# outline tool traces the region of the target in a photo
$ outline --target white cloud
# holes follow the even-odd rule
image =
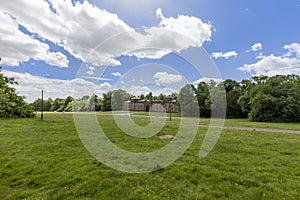
[[[299,59],[300,57],[300,43],[293,43],[289,45],[285,45],[284,48],[284,49],[288,50],[288,54],[287,52],[286,56],[290,56],[293,54],[291,53],[296,53],[296,55]]]
[[[94,75],[95,67],[91,66],[89,66],[88,69],[89,70],[85,73],[91,76]]]
[[[198,18],[192,16],[188,16],[180,15],[176,18],[171,17],[169,18],[164,17],[162,11],[159,7],[156,12],[157,16],[161,19],[160,26],[165,29],[174,31],[182,34],[189,37],[190,38],[198,45],[196,46],[202,46],[202,44],[206,41],[210,41],[210,40],[212,33],[213,28],[211,24],[202,22],[202,20]]]
[[[254,73],[254,75],[265,75],[269,76],[278,75],[296,74],[300,75],[300,65],[299,48],[300,44],[294,43],[293,44],[284,46],[284,50],[285,49],[289,51],[285,54],[281,56],[276,56],[272,54],[268,56],[264,56],[260,55],[260,56],[256,58],[259,59],[256,63],[250,64],[246,64],[238,68],[240,70],[249,73]],[[296,56],[293,56],[293,53],[296,53]]]
[[[95,88],[97,87],[94,83],[81,79],[66,80],[52,79],[36,76],[31,75],[27,73],[20,73],[3,70],[3,72],[6,76],[13,77],[20,84],[12,86],[18,91],[19,95],[25,96],[27,102],[32,102],[36,99],[41,97],[41,90],[44,90],[45,98],[65,98],[68,96],[74,96],[75,98],[79,98],[85,95],[90,95],[95,93]],[[78,91],[74,91],[74,86],[77,85]]]
[[[110,81],[111,79],[101,77],[89,76],[80,76],[80,78],[85,79],[93,80],[100,81]]]
[[[147,94],[151,92],[151,89],[149,87],[145,86],[136,86],[132,85],[132,86],[124,88],[122,89],[125,89],[129,94],[136,95],[136,96],[142,94]]]
[[[205,78],[201,78],[194,82],[194,83],[192,84],[197,85],[201,82],[210,83],[212,81],[216,82],[218,84],[222,82],[223,80],[224,79],[216,78],[211,78],[203,77]]]
[[[177,3],[171,0],[150,0],[152,1],[146,0],[147,1],[143,0],[144,1],[138,0],[121,0],[123,1],[117,0],[102,0],[100,1],[94,0],[94,2],[99,4],[99,5],[104,7],[117,13],[122,15],[126,15],[126,18],[135,19],[136,22],[138,18],[139,19],[144,19],[148,20],[150,18],[148,17],[153,17],[153,12],[150,11],[157,9],[159,7],[169,7],[170,4],[175,5],[173,4]]]
[[[98,87],[100,91],[107,91],[111,89],[112,87],[112,85],[110,83],[106,82],[99,84],[99,87]]]
[[[231,57],[237,57],[238,55],[238,53],[234,51],[230,51],[228,52],[223,53],[221,52],[214,52],[212,53],[212,57],[217,59],[218,58],[222,58],[229,59]]]
[[[132,29],[115,15],[104,10],[99,9],[85,0],[82,4],[78,2],[74,5],[70,0],[64,1],[48,0],[55,11],[55,12],[52,11],[48,2],[43,0],[28,1],[24,0],[12,0],[3,2],[0,7],[1,9],[15,17],[17,22],[22,25],[31,32],[36,34],[42,38],[47,39],[61,46],[75,57],[87,62],[91,62],[98,65],[105,64],[120,65],[119,61],[114,59],[115,55],[111,52],[111,48],[105,48],[105,52],[96,51],[89,55],[90,51],[98,44],[108,38],[112,35],[132,30]],[[28,12],[35,14],[28,15]],[[113,47],[116,48],[117,44]]]
[[[41,0],[30,1],[22,0],[11,0],[0,3],[0,9],[9,14],[15,18],[15,22],[23,26],[30,32],[35,34],[42,39],[46,39],[62,47],[71,54],[85,62],[89,62],[95,65],[103,66],[107,65],[112,66],[117,66],[121,64],[116,58],[122,55],[134,55],[140,58],[159,58],[173,51],[179,51],[189,47],[200,46],[206,41],[210,41],[212,30],[212,25],[202,22],[199,18],[180,15],[176,18],[165,18],[162,13],[159,16],[161,21],[158,27],[154,27],[146,28],[143,33],[136,31],[120,19],[116,15],[95,6],[86,1],[82,3],[76,2],[74,5],[71,0],[62,1],[52,0],[45,1]],[[50,57],[57,57],[60,62],[63,60],[61,54],[55,54]],[[94,48],[103,41],[107,41],[106,43],[102,43],[101,48]],[[54,64],[54,61],[50,59],[49,64]],[[116,36],[111,40],[106,40],[113,36]],[[128,52],[133,49],[136,51]],[[126,32],[126,34],[117,35]],[[15,44],[15,49],[17,48],[17,44]]]
[[[95,71],[95,67],[91,66],[89,66],[88,69],[92,71]]]
[[[55,66],[62,67],[68,67],[69,62],[66,56],[60,52],[50,52],[49,45],[41,42],[25,34],[19,30],[19,26],[17,22],[10,16],[6,14],[0,10],[0,19],[1,23],[0,36],[0,56],[3,60],[3,64],[10,66],[18,66],[20,63],[29,61],[31,59],[44,61],[48,64]]]
[[[94,71],[92,70],[90,70],[85,73],[89,75],[94,75]]]
[[[121,73],[117,72],[112,73],[112,75],[116,77],[121,77],[122,76]]]
[[[251,50],[254,51],[262,50],[263,46],[262,43],[256,43],[252,45]]]
[[[155,73],[153,77],[156,83],[161,84],[159,83],[168,84],[179,83],[179,82],[183,81],[183,79],[181,75],[171,74],[170,74],[166,72],[158,72],[156,73]]]

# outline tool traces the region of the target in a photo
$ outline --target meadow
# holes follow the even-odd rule
[[[72,114],[66,113],[46,113],[42,122],[39,118],[31,119],[0,119],[0,199],[156,199],[300,199],[300,135],[297,134],[224,129],[216,147],[203,159],[199,159],[198,153],[207,130],[207,127],[200,127],[193,143],[183,156],[169,166],[151,173],[139,174],[133,174],[121,172],[106,166],[91,156],[81,142],[75,128]],[[150,152],[167,144],[170,140],[162,140],[155,136],[148,139],[134,138],[125,134],[116,126],[110,113],[98,113],[98,120],[109,139],[122,148],[134,152]],[[226,120],[225,126],[258,127],[300,130],[300,123],[256,123],[243,119],[241,120]],[[157,135],[175,134],[178,128],[178,118],[173,118],[172,123],[167,123]],[[149,124],[149,118],[142,113],[132,117],[137,123],[143,126]],[[209,119],[201,119],[199,123],[208,124]]]

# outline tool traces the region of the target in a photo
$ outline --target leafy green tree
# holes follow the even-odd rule
[[[226,113],[226,117],[229,118],[240,118],[247,117],[247,113],[242,110],[241,106],[237,102],[239,98],[242,94],[243,90],[242,89],[242,85],[239,83],[233,80],[229,79],[226,80],[220,83],[222,88],[223,86],[226,93],[227,106]]]
[[[160,94],[157,96],[153,96],[153,100],[164,100],[166,97],[166,95],[161,93],[162,94]]]
[[[86,100],[79,99],[78,100],[74,100],[68,103],[69,104],[65,107],[64,111],[67,112],[83,112],[90,111],[90,106],[89,101],[85,99]]]
[[[51,111],[55,111],[60,112],[64,111],[65,105],[65,99],[60,98],[56,98],[53,102],[52,104]]]
[[[208,86],[210,94],[209,95],[205,102],[205,104],[206,108],[211,110],[211,116],[215,118],[222,118],[226,116],[226,109],[227,103],[226,96],[226,92],[224,88],[224,84],[222,83],[218,84],[214,81],[212,79],[208,85]]]
[[[119,90],[121,89],[112,91],[111,102],[111,106],[112,110],[122,110],[123,108],[123,106],[124,102],[130,99],[130,94],[129,94],[124,90]]]
[[[181,88],[181,89],[179,93],[178,100],[178,101],[180,104],[181,112],[183,116],[192,117],[199,117],[199,108],[197,98],[194,92],[194,89],[192,85],[190,84],[188,84]]]
[[[253,83],[255,84],[248,88],[242,96],[238,100],[238,102],[241,106],[244,111],[248,113],[249,117],[254,121],[300,121],[300,80],[299,76],[293,75],[279,75],[271,77],[259,76],[253,77]]]
[[[139,97],[141,100],[145,100],[146,98],[144,94],[140,94],[142,95],[139,95]]]
[[[95,94],[94,94],[89,98],[88,103],[89,101],[89,108],[90,106],[89,110],[92,111],[100,111],[101,109],[100,101],[97,95]]]
[[[35,117],[35,113],[33,111],[31,106],[27,104],[24,100],[24,97],[17,95],[17,94],[14,88],[10,86],[18,84],[14,79],[14,78],[7,77],[2,73],[1,72],[1,66],[0,69],[0,118],[26,118]]]
[[[211,111],[210,107],[206,106],[206,102],[209,97],[209,93],[208,84],[204,82],[200,82],[197,86],[197,88],[196,88],[193,86],[194,91],[197,97],[199,108],[200,116],[203,117],[210,117]]]
[[[39,98],[37,99],[32,103],[30,105],[32,106],[33,110],[37,111],[41,111],[42,109],[42,100]],[[53,101],[50,97],[48,100],[45,100],[43,101],[44,111],[52,111],[52,107]]]
[[[150,93],[145,96],[146,99],[150,101],[154,100],[153,99],[153,96],[151,91]]]
[[[66,108],[66,107],[70,102],[74,101],[74,98],[70,96],[69,96],[65,99],[64,104],[64,108]]]
[[[109,93],[103,93],[103,97],[101,103],[101,111],[110,111],[112,110],[111,105],[111,103],[112,91],[107,92]]]

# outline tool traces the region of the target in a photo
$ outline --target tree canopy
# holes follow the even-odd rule
[[[6,77],[1,71],[2,68],[0,66],[0,118],[28,118],[33,117],[36,115],[35,114],[30,106],[24,101],[24,97],[18,95],[16,92],[15,88],[11,86],[14,85],[19,84],[13,79],[15,78]]]
[[[244,94],[239,97],[238,102],[242,106],[243,111],[248,112],[249,118],[255,121],[300,121],[300,80],[299,76],[293,75],[276,75],[278,76],[268,77],[263,76],[257,77],[253,77],[253,84],[248,86]]]
[[[300,78],[296,75],[279,75],[274,77],[260,76],[255,76],[248,80],[243,80],[239,82],[229,79],[217,83],[213,80],[209,82],[201,82],[196,85],[189,84],[182,87],[179,94],[172,94],[176,99],[178,108],[182,111],[183,116],[194,116],[211,117],[212,113],[216,117],[225,115],[223,105],[226,105],[226,118],[244,118],[248,117],[254,121],[300,121]],[[124,90],[114,90],[103,94],[101,98],[96,95],[85,96],[80,99],[75,99],[71,97],[64,99],[58,98],[54,100],[50,99],[44,101],[44,105],[45,111],[100,111],[122,110],[124,102],[135,96],[128,93]],[[154,97],[151,92],[148,94],[140,94],[138,97],[143,100],[164,100],[166,96],[164,93]],[[32,105],[35,110],[40,110],[41,100],[37,99]],[[11,78],[5,81],[13,81]],[[222,98],[226,95],[226,99]]]

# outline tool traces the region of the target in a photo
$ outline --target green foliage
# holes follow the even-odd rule
[[[197,98],[194,92],[194,88],[193,85],[188,84],[181,88],[181,89],[179,93],[178,100],[180,104],[181,112],[183,116],[192,117],[199,117],[199,107],[198,103]]]
[[[249,80],[243,80],[240,82],[228,79],[218,84],[212,80],[208,83],[204,82],[200,82],[196,87],[193,85],[187,85],[182,88],[179,94],[174,93],[170,95],[177,101],[178,110],[183,110],[183,116],[196,116],[207,117],[221,117],[225,116],[225,106],[226,110],[226,118],[246,118],[247,116],[254,121],[300,121],[300,80],[299,76],[293,75],[277,76],[272,77],[262,76],[256,76]],[[65,99],[58,98],[53,101],[52,99],[44,100],[44,111],[51,111],[65,112],[76,111],[100,111],[122,110],[124,102],[133,97],[124,90],[114,90],[103,94],[101,99],[96,95],[88,96],[84,96],[80,99],[74,99],[70,96]],[[167,98],[165,94],[161,94],[153,97],[151,92],[146,95],[142,94],[138,97],[143,100],[159,100],[163,101]],[[40,111],[41,100],[37,99],[32,105],[35,111]],[[224,97],[226,94],[226,100]]]
[[[166,97],[166,95],[161,93],[162,94],[160,94],[157,96],[153,96],[153,100],[164,100]]]
[[[249,113],[249,117],[254,121],[300,121],[300,85],[299,76],[293,75],[276,75],[278,76],[270,77],[261,76],[259,77],[253,77],[254,85],[248,88],[243,95],[239,98],[238,102],[241,106],[243,110]]]
[[[196,89],[194,86],[194,91],[197,97],[198,102],[199,106],[200,116],[203,117],[210,117],[211,115],[211,111],[210,106],[206,106],[206,102],[209,97],[209,93],[208,84],[204,82],[200,82],[197,87]]]
[[[33,109],[33,110],[37,111],[41,111],[42,109],[42,100],[40,98],[36,99],[32,104],[31,102],[31,105]],[[44,100],[43,103],[44,107],[44,111],[52,111],[52,109],[54,101],[50,98],[48,100]]]
[[[4,76],[5,75],[1,73],[1,66],[0,69],[0,118],[28,118],[35,117],[35,114],[30,106],[24,101],[24,97],[18,96],[14,88],[10,87],[13,85],[18,83],[13,79],[15,78],[11,78]]]
[[[123,106],[124,102],[130,99],[130,94],[129,94],[124,90],[119,90],[121,89],[112,91],[110,96],[106,96],[106,98],[111,98],[111,109],[114,111],[118,110],[122,110],[123,108]],[[105,103],[107,104],[109,101],[108,99]]]
[[[243,90],[242,88],[242,84],[230,79],[228,79],[220,83],[226,92],[227,107],[226,112],[226,117],[229,118],[243,118],[247,117],[247,113],[243,111],[241,107],[237,102],[239,98],[242,94]],[[244,83],[246,82],[245,80]]]
[[[110,111],[112,110],[111,103],[112,91],[111,91],[107,93],[103,93],[103,97],[101,101],[101,106],[102,104],[101,108],[101,111]]]
[[[100,111],[100,101],[97,95],[93,94],[91,97],[87,96],[84,96],[80,99],[76,99],[76,101],[73,97],[69,96],[65,99],[59,98],[57,98],[53,101],[50,97],[48,100],[44,100],[44,111],[68,112],[77,111],[81,112],[86,111]],[[31,104],[34,110],[36,111],[40,111],[42,110],[41,105],[41,98],[37,99]]]

